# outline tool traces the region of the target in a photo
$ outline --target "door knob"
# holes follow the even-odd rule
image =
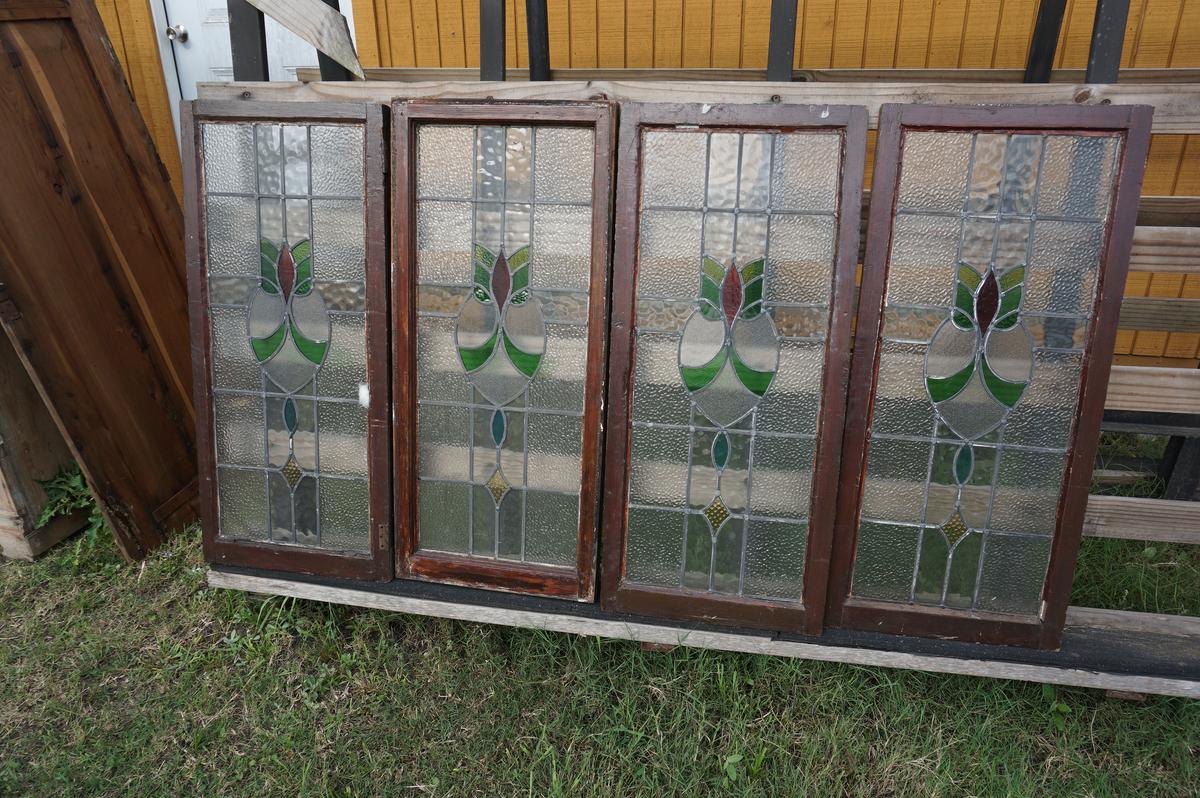
[[[166,35],[169,40],[184,43],[188,40],[188,31],[184,25],[171,25],[166,28]]]

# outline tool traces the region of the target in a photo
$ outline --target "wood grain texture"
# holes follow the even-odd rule
[[[136,558],[155,547],[167,530],[194,516],[195,457],[185,289],[180,259],[183,230],[179,205],[125,85],[93,6],[73,1],[70,21],[30,21],[0,25],[0,38],[8,54],[0,73],[0,165],[9,189],[0,196],[0,277],[11,311],[4,315],[4,328],[91,485],[125,555]]]
[[[1063,657],[1062,666],[1033,664],[992,659],[907,653],[879,647],[857,647],[780,639],[772,634],[730,633],[658,625],[619,618],[597,618],[568,614],[482,606],[267,577],[212,570],[208,571],[208,586],[426,616],[666,645],[788,657],[820,661],[1040,682],[1062,685],[1200,698],[1200,678],[1173,678],[1097,671]],[[1145,645],[1154,645],[1155,637]]]
[[[1168,368],[1114,365],[1110,373],[1105,408],[1112,410],[1129,410],[1153,412],[1188,413],[1200,413],[1200,369]]]
[[[1117,496],[1091,495],[1089,499],[1085,517],[1084,534],[1090,537],[1109,538],[1191,544],[1200,544],[1200,503],[1192,502]]]

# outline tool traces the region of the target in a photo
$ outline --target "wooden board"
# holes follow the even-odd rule
[[[519,609],[502,605],[488,606],[391,593],[210,569],[208,576],[209,586],[435,617],[660,644],[862,665],[1038,682],[1070,686],[1200,698],[1200,669],[1193,664],[1200,660],[1200,645],[1188,639],[1171,644],[1165,635],[1127,635],[1103,629],[1068,628],[1063,650],[1038,658],[1043,664],[999,659],[1001,655],[1024,656],[1020,649],[995,646],[957,647],[954,654],[914,653],[889,649],[885,644],[854,646],[784,639],[772,634],[727,632],[633,621],[626,618]],[[1185,675],[1166,676],[1097,670],[1069,649],[1077,636],[1099,637],[1101,646],[1106,635],[1126,647],[1143,645],[1147,661],[1161,657],[1165,648],[1172,663],[1193,661],[1191,668],[1170,668]],[[961,651],[979,652],[973,657],[956,654]]]
[[[8,558],[30,560],[80,529],[86,520],[83,512],[55,519],[41,529],[35,527],[48,496],[38,481],[51,479],[60,469],[71,466],[72,459],[69,449],[7,337],[0,335],[0,554]]]
[[[1193,369],[1114,365],[1110,373],[1105,409],[1176,413],[1200,413],[1200,370]]]
[[[672,83],[652,81],[475,82],[435,81],[405,83],[368,81],[360,82],[199,83],[200,98],[217,100],[389,102],[397,98],[428,98],[530,100],[607,100],[645,102],[842,104],[867,106],[872,127],[877,125],[880,106],[886,103],[971,104],[1065,104],[1084,105],[1143,104],[1155,106],[1153,129],[1156,133],[1200,133],[1200,84],[1159,85],[1005,84],[852,83],[773,83],[692,81]]]
[[[1195,502],[1116,496],[1091,495],[1088,500],[1084,523],[1084,536],[1189,544],[1200,544],[1200,503]]]
[[[0,315],[4,329],[88,479],[125,555],[137,558],[156,546],[166,531],[194,517],[196,468],[186,295],[182,258],[183,228],[180,208],[126,87],[94,8],[81,0],[69,0],[70,18],[0,23],[0,38],[8,54],[0,68],[0,169],[7,187],[0,195]]]

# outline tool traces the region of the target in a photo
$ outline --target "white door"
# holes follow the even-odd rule
[[[228,14],[226,0],[150,0],[156,20],[169,91],[182,99],[195,99],[197,82],[233,80]],[[296,68],[316,67],[318,63],[315,49],[268,16],[266,26],[269,80],[296,80]],[[340,0],[341,11],[347,17],[352,37],[354,30],[350,0]],[[186,30],[186,38],[177,33],[173,39],[168,36],[168,27],[179,30]]]

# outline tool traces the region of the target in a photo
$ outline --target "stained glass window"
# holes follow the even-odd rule
[[[643,127],[627,521],[624,580],[629,584],[727,597],[799,602],[802,594],[812,482],[835,257],[843,135],[837,131],[760,132]]]
[[[1038,614],[1080,394],[1085,348],[1091,326],[1121,143],[1117,135],[904,130],[889,259],[878,373],[851,595],[891,602],[1029,615]]]
[[[416,126],[417,417],[418,463],[418,550],[475,559],[575,568],[579,536],[584,404],[599,397],[585,397],[592,250],[594,129],[580,126],[428,124]]]
[[[207,121],[200,124],[211,363],[212,400],[219,534],[220,538],[346,552],[369,551],[367,427],[369,395],[366,372],[364,158],[364,130],[362,124],[281,124]]]

